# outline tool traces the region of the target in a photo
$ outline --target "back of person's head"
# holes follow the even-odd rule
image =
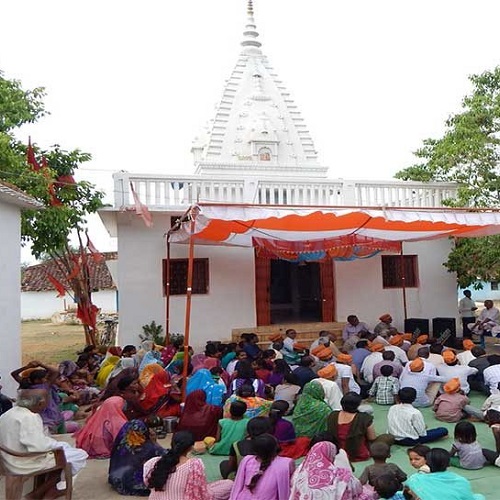
[[[43,369],[36,369],[29,373],[28,379],[30,384],[36,384],[40,383],[46,378],[48,374],[47,370]]]
[[[380,442],[375,442],[370,445],[370,455],[373,459],[378,460],[384,460],[390,457],[390,446],[386,443],[379,441]]]
[[[390,350],[387,350],[382,353],[383,360],[388,361],[394,361],[395,359],[395,354],[394,352]]]
[[[282,359],[277,359],[273,361],[273,372],[279,374],[283,374],[292,372],[291,371],[290,366]]]
[[[267,360],[272,358],[276,356],[276,354],[274,350],[272,349],[266,349],[262,354],[263,360]]]
[[[300,385],[300,383],[298,378],[295,373],[290,372],[284,374],[284,380],[288,383],[294,385]]]
[[[19,389],[17,392],[16,406],[26,408],[36,413],[39,413],[46,406],[48,398],[48,392],[44,389]]]
[[[247,410],[247,405],[245,402],[241,401],[235,401],[231,403],[229,411],[231,416],[238,418],[243,417],[243,416]]]
[[[251,362],[248,360],[244,359],[239,361],[236,367],[237,372],[237,376],[239,379],[243,379],[252,380],[256,378],[256,375]]]
[[[249,437],[253,439],[263,434],[271,432],[272,428],[269,418],[261,416],[257,416],[259,417],[254,417],[249,420],[247,424],[247,433]]]
[[[333,443],[339,450],[339,444],[337,439],[334,434],[331,433],[327,431],[325,431],[314,435],[311,440],[309,444],[309,449],[310,449],[316,444],[320,442],[327,441]]]
[[[476,358],[477,358],[486,354],[486,350],[479,346],[476,346],[471,349],[471,354]]]
[[[253,441],[253,451],[260,463],[259,471],[252,477],[247,487],[252,492],[253,492],[259,481],[278,453],[279,449],[278,442],[275,437],[267,433],[257,436]]]
[[[304,367],[308,367],[312,366],[315,362],[312,356],[303,356],[300,361],[300,365]]]
[[[388,474],[384,474],[375,477],[373,485],[374,489],[381,499],[389,499],[393,497],[396,493],[402,489],[402,485],[399,481],[394,474],[389,473]]]
[[[171,449],[166,452],[156,463],[147,481],[147,486],[150,488],[158,491],[163,490],[169,475],[175,471],[181,456],[189,451],[193,446],[195,441],[192,433],[188,431],[179,431],[173,435]]]
[[[454,437],[458,442],[466,444],[470,444],[476,441],[477,435],[475,426],[471,422],[465,421],[461,421],[456,424],[454,431]]]
[[[342,398],[340,402],[343,410],[349,413],[356,413],[362,401],[362,399],[360,395],[354,392],[347,392]]]
[[[83,349],[83,353],[92,353],[96,348],[96,346],[92,344],[89,345],[88,345]]]
[[[206,345],[205,350],[205,355],[211,357],[215,356],[218,354],[218,350],[216,345],[214,343],[210,342],[209,341]]]
[[[430,468],[430,472],[444,472],[448,467],[450,463],[450,455],[448,451],[444,449],[440,448],[433,448],[425,456],[427,464]]]
[[[365,339],[361,340],[356,343],[356,348],[367,348],[368,344],[368,341]]]
[[[428,347],[422,347],[418,349],[417,354],[418,357],[425,359],[429,358],[429,356],[430,352]]]
[[[136,351],[137,350],[135,346],[133,345],[127,345],[123,347],[122,352],[122,357],[126,357],[127,355]]]
[[[269,414],[269,419],[272,425],[273,433],[276,425],[279,419],[285,415],[289,408],[289,403],[284,400],[277,400],[272,403]]]
[[[380,369],[381,374],[385,377],[388,377],[392,375],[394,371],[394,369],[392,365],[383,365]]]
[[[236,392],[236,394],[240,397],[244,398],[249,397],[255,397],[255,390],[252,384],[243,384]]]
[[[412,404],[416,399],[417,394],[415,389],[412,387],[406,387],[399,390],[398,395],[399,399],[401,403],[410,404]]]
[[[490,366],[500,364],[500,355],[492,354],[494,355],[491,355],[487,356],[487,360],[490,365]]]
[[[433,343],[435,344],[431,344],[429,348],[430,353],[437,354],[441,354],[441,353],[443,349],[443,345],[438,343]]]
[[[123,391],[127,389],[130,385],[136,381],[137,381],[137,377],[133,375],[128,375],[123,377],[119,380],[117,384],[117,388],[119,391]]]

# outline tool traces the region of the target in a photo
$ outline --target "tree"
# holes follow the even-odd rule
[[[6,79],[0,71],[0,180],[13,184],[43,203],[44,210],[24,210],[22,217],[22,243],[31,243],[31,251],[36,258],[49,256],[54,259],[66,282],[59,291],[70,287],[80,310],[80,318],[84,325],[87,343],[95,343],[95,308],[92,304],[88,258],[103,258],[93,249],[89,250],[84,238],[87,216],[103,206],[102,199],[104,194],[86,181],[75,182],[73,176],[80,164],[91,159],[91,155],[80,150],[66,151],[57,144],[46,150],[21,143],[13,133],[26,123],[35,123],[47,113],[43,104],[44,89],[23,90],[20,81]],[[78,239],[77,251],[70,246],[70,238],[72,234]]]
[[[420,162],[397,173],[395,177],[405,180],[454,182],[459,185],[456,197],[445,202],[446,206],[459,207],[481,207],[500,208],[500,173],[498,165],[500,158],[500,66],[490,71],[468,77],[472,84],[472,92],[462,100],[462,111],[449,117],[445,123],[446,129],[442,139],[424,139],[422,147],[414,153]],[[450,272],[457,272],[458,284],[462,287],[472,286],[482,288],[481,281],[491,281],[500,279],[500,236],[493,236],[488,238],[458,239],[445,265]]]

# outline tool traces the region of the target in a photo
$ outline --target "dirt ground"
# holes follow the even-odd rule
[[[47,363],[58,363],[66,359],[75,359],[77,352],[82,350],[85,346],[85,337],[82,325],[53,324],[50,320],[22,321],[21,331],[22,339],[22,357],[23,365],[34,359]]]

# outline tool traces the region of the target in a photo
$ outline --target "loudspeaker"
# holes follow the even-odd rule
[[[422,318],[407,318],[404,323],[406,333],[414,333],[418,329],[420,332],[420,334],[429,334],[430,331],[429,326],[429,320]]]
[[[451,335],[444,345],[455,348],[459,347],[457,343],[456,332],[456,322],[455,318],[447,317],[437,317],[432,319],[432,323],[433,337],[438,338],[445,330],[449,330],[451,333]]]

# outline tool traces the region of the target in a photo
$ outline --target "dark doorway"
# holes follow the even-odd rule
[[[322,320],[322,310],[320,270],[320,265],[316,262],[308,262],[294,263],[282,260],[271,260],[271,267],[270,313],[271,319],[271,324],[282,323],[311,322],[317,322]]]

